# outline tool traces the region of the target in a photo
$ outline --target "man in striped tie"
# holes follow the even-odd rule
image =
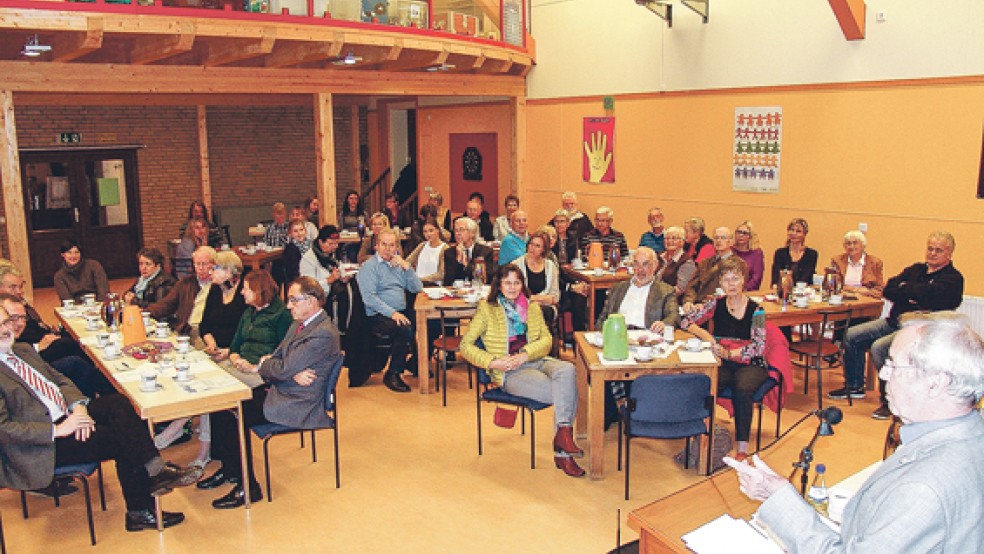
[[[146,427],[122,395],[109,395],[94,399],[85,398],[71,381],[45,363],[30,345],[16,343],[9,313],[0,307],[0,439],[4,453],[0,467],[0,486],[23,490],[43,487],[52,481],[54,467],[112,459],[116,462],[117,472],[127,507],[125,526],[128,531],[157,528],[157,521],[153,508],[153,497],[168,493],[175,487],[191,485],[201,477],[201,469],[182,469],[163,460],[155,447]],[[175,525],[184,520],[183,514],[163,512],[163,527]]]

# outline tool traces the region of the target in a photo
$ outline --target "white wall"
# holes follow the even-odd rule
[[[537,98],[795,84],[924,78],[984,74],[984,0],[867,0],[866,39],[847,42],[826,0],[711,0],[709,24],[702,24],[699,16],[674,0],[674,24],[670,30],[663,20],[631,0],[532,0],[531,25],[537,44],[537,64],[528,78],[528,98]],[[876,12],[885,12],[886,22],[874,21]]]

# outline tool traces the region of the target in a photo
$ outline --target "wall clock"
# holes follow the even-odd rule
[[[479,151],[476,147],[467,147],[464,151],[462,157],[463,179],[471,181],[482,181],[482,157]]]

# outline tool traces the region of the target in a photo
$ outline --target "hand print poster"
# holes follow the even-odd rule
[[[585,117],[583,123],[583,131],[582,144],[584,153],[582,174],[584,182],[595,183],[615,183],[615,167],[613,158],[614,148],[614,133],[615,117],[601,117],[597,118]]]
[[[738,191],[779,193],[779,184],[781,149],[782,107],[735,107],[735,114],[733,144],[733,190]]]

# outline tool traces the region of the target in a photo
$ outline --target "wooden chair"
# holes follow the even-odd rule
[[[801,340],[791,343],[788,348],[792,354],[798,355],[798,359],[793,359],[793,364],[805,369],[804,378],[804,395],[808,392],[810,370],[816,371],[817,387],[818,409],[823,409],[822,370],[842,366],[844,355],[844,342],[843,337],[850,325],[852,313],[852,309],[848,306],[840,307],[823,309],[818,312],[820,319],[815,323],[809,325],[810,331],[804,334]],[[848,395],[849,404],[853,404]]]

